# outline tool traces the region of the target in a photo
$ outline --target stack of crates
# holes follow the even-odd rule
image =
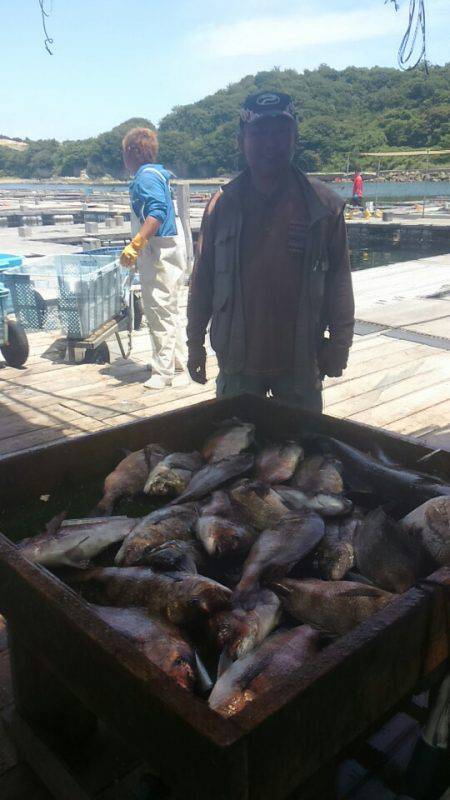
[[[110,256],[95,256],[83,254],[72,254],[41,258],[30,264],[7,270],[3,274],[5,283],[10,290],[16,315],[27,330],[51,329],[60,328],[69,339],[84,339],[89,336],[102,325],[120,312],[123,306],[123,292],[121,270],[119,263]]]

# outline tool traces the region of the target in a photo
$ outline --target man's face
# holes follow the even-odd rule
[[[242,151],[251,170],[265,176],[271,176],[287,169],[291,162],[295,151],[296,126],[293,120],[286,116],[262,118],[254,122],[245,125],[240,141]]]

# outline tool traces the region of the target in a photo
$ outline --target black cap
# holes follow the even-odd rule
[[[296,121],[297,117],[296,111],[291,96],[284,93],[266,91],[251,95],[246,98],[240,112],[240,118],[242,123],[252,123],[264,117],[287,116]]]

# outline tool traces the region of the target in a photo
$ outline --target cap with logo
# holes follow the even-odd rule
[[[240,111],[240,119],[242,123],[252,123],[264,117],[287,116],[294,120],[298,119],[292,99],[288,94],[276,92],[260,92],[260,93],[248,96],[245,101]]]

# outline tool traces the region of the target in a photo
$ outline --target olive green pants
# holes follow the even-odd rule
[[[234,374],[227,374],[220,370],[216,383],[216,392],[218,399],[242,393],[250,393],[265,397],[271,396],[275,399],[299,406],[307,410],[321,413],[323,409],[322,394],[321,389],[313,389],[303,395],[295,392],[292,374],[286,374],[275,376],[257,376],[240,373]]]

